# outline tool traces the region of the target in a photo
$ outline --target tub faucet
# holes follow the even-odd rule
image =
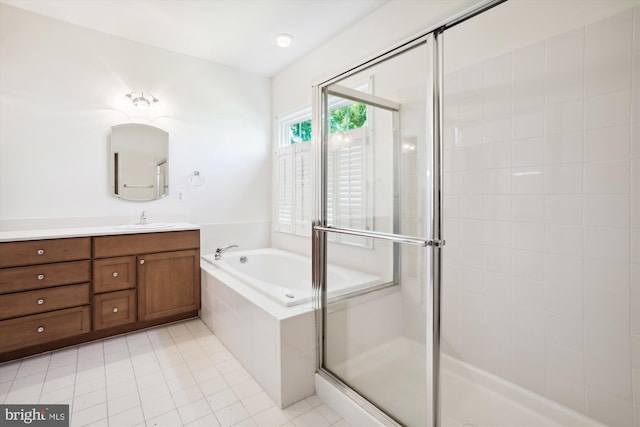
[[[140,218],[139,224],[144,225],[149,224],[149,221],[146,215],[146,211],[142,211]]]
[[[215,250],[214,259],[216,260],[220,260],[223,253],[229,249],[236,247],[238,247],[238,245],[228,245],[226,246],[220,247]]]

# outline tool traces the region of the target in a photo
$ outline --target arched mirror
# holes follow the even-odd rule
[[[110,148],[110,186],[112,195],[126,200],[141,201],[147,201],[162,198],[168,194],[168,133],[158,128],[142,124],[124,124],[111,127]]]

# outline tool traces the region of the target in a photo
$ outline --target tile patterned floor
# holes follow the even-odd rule
[[[260,386],[200,320],[196,319],[81,345],[0,365],[0,403],[41,404],[70,403],[71,426],[99,426],[120,427],[133,426],[274,427],[349,427],[349,423],[342,419],[318,397],[314,395],[283,410],[277,407]]]

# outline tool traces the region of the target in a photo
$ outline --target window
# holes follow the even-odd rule
[[[329,119],[330,135],[328,150],[328,222],[337,226],[367,229],[371,216],[371,205],[368,194],[369,171],[369,129],[367,125],[367,117],[368,109],[366,105],[342,99],[331,106]],[[307,109],[280,120],[280,146],[277,152],[277,164],[276,231],[309,236],[311,229],[312,200],[311,155],[311,111]],[[330,237],[343,243],[361,246],[370,246],[367,240],[351,236],[331,235]]]

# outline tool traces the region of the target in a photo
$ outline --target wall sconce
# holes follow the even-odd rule
[[[147,109],[153,104],[159,102],[159,99],[158,99],[152,95],[147,95],[146,98],[143,92],[139,94],[135,92],[130,93],[126,95],[132,102],[135,107],[141,109]]]

